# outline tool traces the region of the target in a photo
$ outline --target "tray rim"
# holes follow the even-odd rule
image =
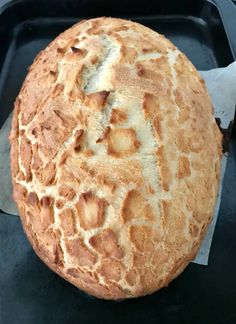
[[[235,61],[236,59],[236,28],[233,28],[233,22],[236,21],[236,8],[235,3],[231,0],[201,0],[203,8],[205,4],[209,4],[215,7],[219,15],[227,41],[232,56]],[[129,18],[134,20],[139,19],[151,20],[155,17],[161,20],[165,20],[171,17],[171,20],[177,20],[181,19],[194,21],[195,19],[203,25],[206,25],[207,23],[200,15],[196,16],[190,15],[186,16],[179,14],[178,15],[172,14],[159,15],[159,14],[154,15],[144,14],[144,16],[138,15],[117,15],[117,17]],[[15,6],[24,5],[28,3],[32,3],[32,0],[1,0],[0,5],[0,23],[2,14],[8,9]],[[91,18],[91,15],[81,15],[80,17],[72,15],[68,16],[66,15],[61,19],[82,19]],[[17,25],[24,23],[30,19],[30,17],[26,19],[19,19],[17,24],[10,30],[14,30]],[[48,15],[43,19],[57,19],[57,17]],[[2,67],[4,63],[6,56],[4,56],[2,64],[0,67],[0,74],[2,71]],[[33,17],[33,20],[42,18],[41,16]]]

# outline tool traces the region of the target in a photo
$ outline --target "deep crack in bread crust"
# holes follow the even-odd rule
[[[139,24],[126,20],[110,18],[99,18],[80,22],[60,35],[43,51],[37,56],[31,67],[16,101],[11,134],[11,166],[14,195],[25,231],[36,253],[49,267],[71,283],[90,294],[105,299],[121,299],[149,294],[165,286],[182,271],[195,256],[212,215],[218,187],[221,151],[221,136],[213,116],[212,106],[204,83],[191,63],[172,43],[159,34]]]

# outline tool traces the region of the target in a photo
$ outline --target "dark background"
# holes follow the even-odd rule
[[[75,323],[226,323],[236,323],[236,195],[236,140],[234,132],[230,145],[229,157],[224,181],[221,205],[212,245],[208,267],[192,264],[168,287],[150,296],[121,302],[111,302],[99,300],[88,296],[78,290],[49,270],[36,256],[25,237],[18,217],[0,213],[0,324]],[[28,0],[10,1],[0,0],[0,128],[13,108],[13,103],[27,72],[28,67],[37,53],[42,49],[59,33],[84,17],[93,17],[101,15],[127,17],[140,22],[164,34],[176,44],[192,61],[198,69],[205,70],[228,65],[236,58],[236,8],[229,0],[216,0],[216,5],[208,1],[150,1],[146,0],[130,1],[95,1],[89,0],[75,1],[32,1]]]

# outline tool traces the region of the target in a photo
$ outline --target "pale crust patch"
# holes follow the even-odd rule
[[[27,139],[25,135],[23,135],[21,140],[20,151],[21,156],[22,154],[22,159],[21,159],[23,167],[25,172],[24,171],[26,181],[28,182],[31,180],[32,176],[30,168],[32,152],[31,149],[30,141]]]
[[[39,200],[37,194],[31,191],[28,195],[27,200],[29,210],[28,211],[30,216],[29,219],[30,223],[34,226],[35,231],[42,234],[48,231],[49,227],[54,223],[54,215],[53,210],[54,200],[52,197],[48,196],[44,196]]]
[[[76,193],[73,188],[70,187],[65,185],[62,185],[62,186],[58,188],[60,189],[58,191],[59,195],[70,201],[75,197]]]
[[[160,146],[157,150],[158,166],[159,164],[160,172],[161,187],[166,191],[170,190],[169,189],[172,178],[172,176],[170,168],[169,169],[168,164],[165,153],[165,149],[164,146]]]
[[[67,274],[73,277],[74,278],[82,280],[85,283],[89,285],[94,284],[96,284],[98,280],[98,276],[94,272],[90,272],[86,271],[87,272],[82,271],[81,268],[71,268],[67,270]]]
[[[89,107],[97,111],[101,111],[103,110],[106,103],[109,92],[107,91],[102,91],[98,92],[92,93],[86,95],[84,102],[84,105]]]
[[[120,158],[131,155],[137,151],[141,145],[139,141],[137,140],[136,133],[132,128],[122,128],[118,129],[113,129],[108,133],[107,140],[107,151],[108,155],[111,155]]]
[[[124,222],[127,222],[133,219],[139,218],[144,219],[146,219],[150,221],[154,221],[155,216],[153,211],[151,207],[145,199],[138,191],[134,190],[128,192],[123,202],[123,205],[121,211],[121,216]]]
[[[124,266],[123,265],[120,261],[111,259],[103,259],[103,260],[100,267],[99,272],[106,280],[113,280],[118,282],[121,278],[121,275],[124,270]]]
[[[117,108],[113,108],[112,111],[110,121],[111,124],[120,124],[127,120],[127,114],[123,111]]]
[[[45,167],[39,168],[35,173],[36,178],[37,176],[38,181],[39,181],[43,184],[47,186],[48,185],[52,185],[54,181],[56,174],[56,167],[54,163],[48,163]]]
[[[61,212],[60,212],[58,216],[59,216],[61,227],[64,233],[64,235],[69,236],[74,235],[76,232],[76,226],[73,213],[73,210],[72,210],[68,208],[66,209],[65,209]]]
[[[96,261],[96,255],[89,250],[84,244],[82,240],[83,239],[70,239],[72,240],[68,240],[64,243],[66,244],[66,249],[68,253],[72,258],[76,259],[76,263],[80,266],[92,266]]]
[[[157,97],[152,94],[148,93],[145,93],[144,95],[143,104],[143,108],[144,114],[146,119],[150,119],[150,120],[152,124],[153,130],[158,140],[161,140],[163,136],[162,135],[162,127],[161,123],[162,119],[163,119],[161,110],[160,109],[160,102]]]
[[[178,162],[178,167],[177,176],[179,179],[187,176],[190,176],[191,172],[190,165],[190,163],[187,157],[183,156],[180,156]]]
[[[110,229],[106,229],[101,232],[101,233],[91,237],[89,242],[94,249],[103,256],[106,257],[112,257],[117,259],[121,259],[123,256],[123,252],[119,245],[118,246],[117,238],[114,232]]]
[[[87,192],[80,195],[79,201],[77,202],[75,206],[80,220],[80,226],[84,229],[86,230],[98,227],[99,227],[103,224],[104,211],[106,204],[105,200],[101,199],[100,199],[92,194],[91,192]]]
[[[160,240],[157,233],[150,228],[152,227],[147,226],[143,225],[145,226],[131,226],[129,230],[130,239],[138,251],[142,252],[151,251],[154,249],[154,245],[158,243]]]
[[[127,47],[122,45],[120,51],[120,63],[127,63],[132,64],[133,62],[136,58],[138,54],[136,50],[134,49],[136,48],[131,47]]]

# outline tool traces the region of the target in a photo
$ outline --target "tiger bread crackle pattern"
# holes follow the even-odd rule
[[[82,21],[60,35],[43,51],[35,58],[16,101],[11,134],[11,165],[14,193],[25,231],[35,251],[48,266],[71,283],[90,294],[101,298],[116,299],[135,297],[151,293],[166,285],[181,272],[196,254],[207,226],[211,219],[218,187],[221,151],[221,136],[213,116],[211,103],[204,84],[192,64],[172,43],[159,34],[139,24],[124,20],[111,18],[100,18]]]

